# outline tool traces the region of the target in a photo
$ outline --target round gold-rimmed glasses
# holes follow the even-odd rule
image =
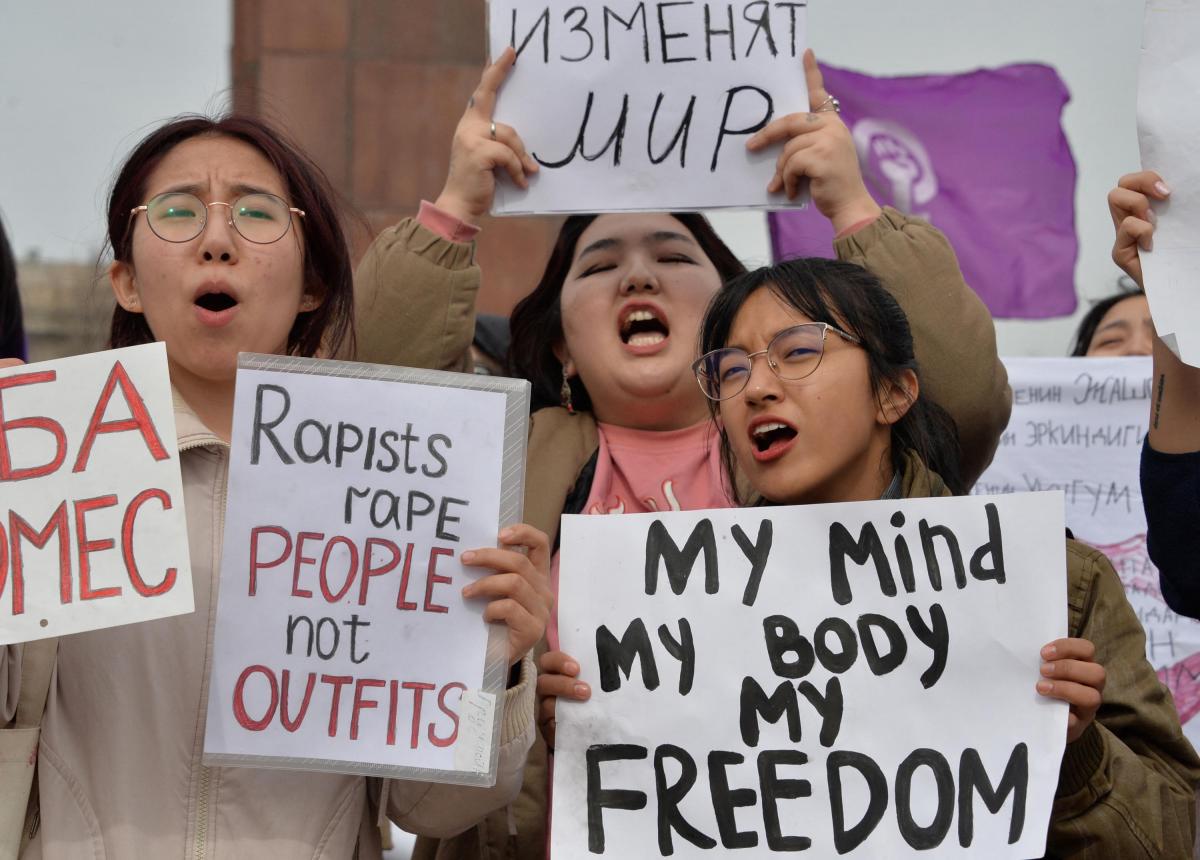
[[[722,401],[735,396],[744,390],[750,378],[753,359],[765,355],[769,368],[781,379],[793,381],[805,378],[815,372],[821,362],[827,332],[832,331],[848,341],[861,346],[861,339],[828,323],[816,322],[792,326],[777,333],[769,343],[767,349],[752,353],[735,347],[714,350],[702,356],[693,363],[693,370],[702,391],[712,401]]]
[[[200,235],[206,226],[209,208],[213,206],[227,206],[229,223],[245,240],[258,244],[271,244],[281,239],[288,231],[293,213],[301,217],[305,215],[304,211],[288,205],[283,199],[268,193],[254,193],[241,196],[232,203],[216,201],[206,204],[195,195],[187,192],[168,192],[154,197],[147,203],[131,209],[130,218],[141,212],[145,213],[149,227],[159,238],[172,243],[188,242]]]

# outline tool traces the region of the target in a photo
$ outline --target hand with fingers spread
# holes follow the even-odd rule
[[[1037,682],[1037,692],[1044,696],[1065,701],[1070,705],[1067,738],[1068,743],[1078,740],[1088,725],[1092,723],[1101,704],[1106,675],[1104,667],[1094,661],[1095,647],[1091,641],[1079,638],[1063,638],[1048,644],[1042,650],[1041,680]]]
[[[538,172],[538,164],[527,152],[519,135],[509,126],[492,121],[498,92],[516,59],[516,52],[510,46],[498,59],[484,70],[481,80],[456,128],[451,148],[449,169],[445,185],[434,205],[468,223],[475,223],[490,211],[495,193],[496,170],[504,170],[517,186],[527,188],[529,175]]]
[[[771,193],[783,191],[789,199],[795,199],[802,189],[802,182],[807,178],[813,203],[820,212],[832,222],[836,232],[878,217],[881,211],[864,184],[851,133],[836,111],[827,109],[833,101],[824,87],[823,77],[811,50],[806,50],[803,61],[810,102],[810,113],[796,113],[777,118],[748,139],[747,146],[751,151],[759,151],[775,144],[784,143],[767,190]]]
[[[578,680],[579,664],[569,655],[561,651],[547,651],[539,660],[539,676],[537,682],[538,706],[538,721],[543,737],[550,748],[554,749],[556,724],[555,711],[557,698],[562,697],[580,702],[589,700],[591,691],[588,684]]]
[[[553,602],[553,594],[549,585],[550,550],[547,535],[530,525],[522,524],[503,529],[498,535],[505,548],[484,548],[463,553],[460,560],[465,566],[491,568],[494,572],[467,585],[461,592],[468,598],[486,598],[489,602],[483,616],[487,622],[504,623],[508,627],[509,659],[510,665],[519,661],[544,635]]]
[[[1156,218],[1151,206],[1151,200],[1166,201],[1171,191],[1155,171],[1143,171],[1124,176],[1119,180],[1118,186],[1108,193],[1108,203],[1116,234],[1112,254],[1113,261],[1142,287],[1143,283],[1139,250],[1151,251]]]

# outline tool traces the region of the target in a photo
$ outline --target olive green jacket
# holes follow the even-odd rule
[[[1086,860],[1183,860],[1192,857],[1195,834],[1195,789],[1200,780],[1200,760],[1183,733],[1171,695],[1145,657],[1146,644],[1143,629],[1109,560],[1102,552],[1069,538],[1066,542],[1067,571],[1068,636],[1090,640],[1095,645],[1095,661],[1107,670],[1102,704],[1093,723],[1064,752],[1047,841],[1047,857]],[[905,499],[951,495],[939,478],[910,453],[900,492]]]

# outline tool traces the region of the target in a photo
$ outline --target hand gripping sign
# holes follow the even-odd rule
[[[178,615],[193,611],[193,595],[173,406],[164,345],[158,343],[0,370],[0,645]]]
[[[204,757],[208,763],[330,771],[479,785],[494,784],[500,721],[493,716],[509,675],[504,627],[483,622],[483,601],[463,599],[460,589],[476,576],[456,560],[464,550],[495,545],[499,529],[521,519],[529,385],[524,381],[342,362],[243,355],[240,360],[235,405],[231,470]]]
[[[562,649],[576,658],[594,693],[587,703],[557,700],[551,855],[564,860],[601,856],[702,858],[729,852],[752,859],[807,851],[806,856],[1024,858],[1042,856],[1066,733],[1067,708],[1035,694],[1042,645],[1066,634],[1067,586],[1061,494],[924,499],[771,508],[563,518],[558,625]]]

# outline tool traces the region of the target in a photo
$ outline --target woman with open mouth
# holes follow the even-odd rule
[[[195,604],[194,613],[0,648],[0,730],[19,712],[18,726],[39,725],[35,795],[20,829],[0,832],[0,854],[31,860],[86,857],[332,858],[381,857],[379,822],[384,815],[414,832],[458,833],[516,796],[527,751],[534,738],[534,666],[528,650],[542,638],[549,612],[548,540],[524,524],[501,533],[502,545],[483,548],[469,564],[502,572],[473,581],[467,588],[488,600],[485,618],[505,619],[513,677],[497,708],[503,720],[495,786],[482,788],[331,773],[205,766],[202,756],[239,351],[312,358],[350,348],[354,292],[350,256],[332,189],[318,167],[262,120],[234,115],[217,118],[182,116],[154,130],[133,149],[116,176],[107,211],[113,261],[108,272],[115,297],[109,344],[113,349],[163,341],[171,380]],[[471,331],[461,326],[439,337],[405,336],[401,360],[438,365],[443,338],[467,348]],[[446,285],[409,278],[410,304],[420,316],[446,314]],[[368,253],[375,260],[413,235],[417,227],[402,222]],[[4,784],[6,824],[13,825],[15,786]],[[22,713],[39,688],[45,707],[35,716]],[[411,264],[428,265],[420,242]],[[3,741],[29,737],[5,731]]]
[[[725,282],[745,269],[699,213],[575,215],[566,219],[540,282],[512,313],[511,369],[532,381],[535,404],[548,404],[534,413],[528,452],[525,517],[556,541],[560,515],[728,507],[734,500],[722,476],[718,441],[691,370],[704,307]],[[813,204],[835,227],[837,255],[878,273],[914,321],[918,350],[929,370],[927,380],[956,421],[964,459],[964,480],[971,483],[990,461],[1009,413],[1010,395],[987,310],[962,279],[953,251],[937,229],[876,204],[863,183],[851,134],[835,112],[820,109],[828,100],[815,59],[809,51],[803,61],[813,113],[780,116],[746,142],[754,150],[780,145],[783,155],[767,189],[794,195],[807,180]],[[520,185],[536,180],[538,168],[513,128],[491,121],[496,94],[516,56],[510,49],[487,69],[455,133],[446,184],[435,205],[422,205],[422,220],[444,238],[469,241],[478,230],[473,225],[490,210],[498,172]],[[513,837],[503,814],[447,843],[419,842],[416,857],[544,857],[546,841],[546,746],[538,744],[530,755]],[[400,344],[391,332],[391,321],[401,315],[402,285],[359,269],[359,358],[395,364]],[[555,696],[589,697],[573,659],[557,650],[553,620],[539,684],[541,727],[552,748]],[[444,272],[465,290],[478,286],[479,269],[472,266]],[[557,553],[551,577],[557,583]]]
[[[730,483],[745,480],[736,500],[742,504],[803,504],[949,496],[955,488],[959,457],[950,419],[925,392],[908,323],[901,307],[873,274],[844,262],[796,260],[752,272],[729,283],[710,305],[701,329],[701,356],[694,364],[696,380],[711,406]],[[1067,739],[1048,836],[1048,857],[1192,857],[1194,788],[1200,778],[1200,760],[1184,736],[1170,695],[1146,659],[1141,625],[1110,562],[1097,550],[1067,539],[1068,636],[1044,646],[1040,676],[1029,680],[1039,695],[1069,703]]]

